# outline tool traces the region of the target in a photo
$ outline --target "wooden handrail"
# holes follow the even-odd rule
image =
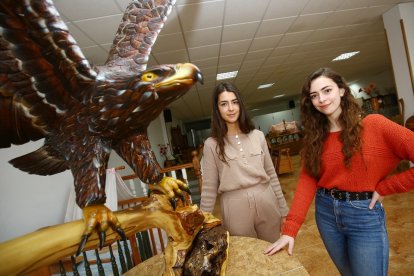
[[[200,162],[202,155],[203,149],[203,145],[200,145],[197,149],[192,151],[192,162],[179,165],[172,166],[164,168],[161,168],[160,172],[162,173],[166,173],[174,171],[176,171],[189,168],[194,168],[197,178],[199,186],[199,190],[201,194],[202,185],[202,181],[201,168]],[[122,177],[123,180],[129,180],[134,179],[139,177],[135,174],[132,174],[123,176]]]
[[[194,168],[193,163],[187,163],[185,164],[177,165],[164,168],[161,168],[160,172],[163,173],[172,172],[170,171],[175,171],[188,168]],[[128,175],[122,176],[122,179],[125,180],[133,179],[139,177],[135,174],[132,174]]]

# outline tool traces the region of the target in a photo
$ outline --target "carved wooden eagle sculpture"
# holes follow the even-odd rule
[[[159,65],[146,70],[146,65],[152,47],[175,1],[161,0],[143,0],[133,1],[128,5],[116,35],[106,63],[102,66],[94,67],[85,58],[50,0],[1,0],[0,5],[0,147],[4,148],[38,139],[45,138],[44,145],[37,150],[10,161],[15,167],[32,174],[51,175],[70,169],[73,174],[77,203],[83,210],[86,226],[82,242],[84,243],[96,227],[103,243],[108,224],[122,235],[122,230],[115,216],[103,206],[106,198],[104,190],[107,164],[112,148],[134,169],[138,177],[146,183],[157,183],[162,177],[147,136],[147,127],[162,111],[168,104],[182,96],[198,81],[202,81],[200,71],[193,64]],[[179,192],[186,187],[170,181],[162,181],[166,192]]]

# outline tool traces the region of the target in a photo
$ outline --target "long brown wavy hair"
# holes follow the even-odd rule
[[[216,152],[217,152],[220,160],[227,164],[225,157],[225,153],[224,149],[225,141],[228,129],[226,123],[220,114],[218,103],[219,95],[225,91],[234,93],[238,101],[240,110],[239,115],[238,122],[241,132],[246,134],[255,128],[255,127],[248,115],[242,98],[239,91],[235,86],[228,82],[224,82],[217,85],[214,90],[212,97],[212,109],[211,132],[212,130],[211,136],[216,140],[218,148],[216,148]]]
[[[349,167],[353,154],[359,151],[362,143],[361,136],[363,127],[360,122],[363,114],[361,107],[356,103],[349,87],[343,77],[336,72],[329,68],[321,68],[310,74],[303,85],[300,103],[301,109],[301,120],[304,127],[304,146],[301,153],[303,165],[306,171],[311,175],[317,179],[319,178],[321,166],[321,156],[324,142],[329,132],[330,128],[328,118],[317,110],[313,105],[310,98],[310,88],[312,81],[322,76],[329,78],[335,82],[339,88],[343,88],[345,92],[341,99],[340,106],[342,111],[338,119],[338,122],[342,129],[340,135],[340,139],[343,144],[342,151],[344,155],[344,163],[346,167]]]

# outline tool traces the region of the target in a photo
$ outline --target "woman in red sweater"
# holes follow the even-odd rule
[[[401,160],[409,160],[414,163],[414,132],[395,123],[378,114],[373,114],[362,118],[362,110],[356,103],[348,86],[340,75],[328,68],[321,68],[311,74],[306,81],[302,89],[301,102],[301,112],[302,122],[305,129],[304,147],[302,153],[302,167],[295,195],[280,238],[263,252],[269,256],[288,245],[288,253],[292,254],[294,240],[305,218],[310,205],[315,197],[315,216],[317,225],[323,241],[331,258],[342,275],[386,275],[388,268],[389,249],[384,210],[381,203],[383,196],[410,191],[414,188],[414,168],[398,174],[389,175]]]

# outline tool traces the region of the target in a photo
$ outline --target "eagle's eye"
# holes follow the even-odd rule
[[[141,76],[141,80],[144,81],[150,81],[154,80],[157,76],[157,75],[151,72],[147,72],[149,73],[146,73]]]

